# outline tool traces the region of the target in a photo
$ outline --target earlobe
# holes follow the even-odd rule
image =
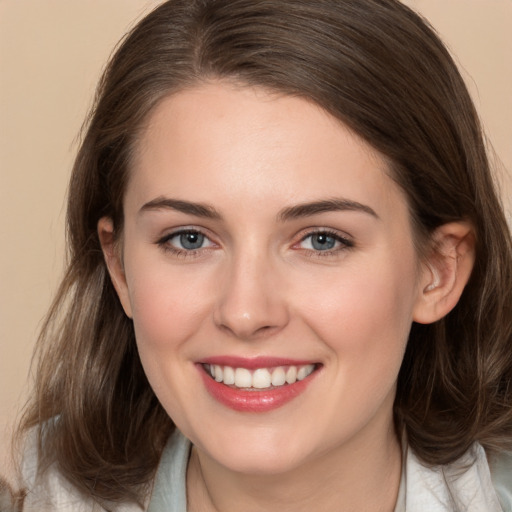
[[[456,222],[443,225],[437,228],[433,236],[434,244],[430,255],[424,264],[420,279],[417,302],[415,306],[413,318],[415,322],[426,324],[434,322],[444,317],[456,306],[471,275],[475,259],[475,235],[472,226],[466,222]]]
[[[115,239],[114,228],[112,219],[108,217],[102,217],[98,222],[97,229],[98,235],[109,274],[114,287],[117,293],[123,308],[127,316],[132,318],[132,310],[128,292],[128,288],[121,254],[119,246]]]

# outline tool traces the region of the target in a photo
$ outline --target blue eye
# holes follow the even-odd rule
[[[214,244],[204,234],[196,230],[181,230],[183,231],[176,232],[166,236],[157,242],[164,249],[176,252],[191,252],[212,246]]]
[[[320,250],[320,251],[333,249],[336,245],[337,240],[335,238],[324,233],[319,233],[310,236],[311,246],[316,250]]]
[[[176,240],[177,243],[179,241],[180,248],[188,250],[194,250],[198,249],[202,247],[205,240],[205,236],[199,232],[189,231],[191,232],[186,232],[175,235],[171,240],[177,239]]]
[[[300,245],[302,249],[318,252],[335,252],[346,248],[353,247],[353,243],[337,234],[324,231],[317,231],[319,232],[310,233],[302,239]]]

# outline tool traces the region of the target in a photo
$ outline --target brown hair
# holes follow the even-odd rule
[[[477,240],[475,270],[457,306],[446,318],[431,325],[414,324],[399,377],[395,408],[396,426],[405,429],[411,448],[426,463],[441,464],[453,461],[477,440],[488,450],[510,448],[512,420],[512,251],[509,231],[493,184],[478,118],[464,83],[446,49],[425,21],[395,0],[170,0],[153,11],[128,34],[113,57],[99,85],[96,99],[73,171],[69,193],[67,225],[69,256],[67,273],[45,323],[40,340],[34,398],[28,408],[22,428],[40,427],[41,467],[56,461],[61,472],[77,487],[99,500],[141,500],[146,494],[164,444],[174,426],[151,390],[139,361],[131,320],[125,316],[107,273],[97,234],[97,222],[103,215],[112,217],[117,235],[123,228],[122,201],[135,142],[146,118],[163,97],[211,78],[225,78],[311,99],[351,128],[390,161],[394,177],[407,195],[418,239],[426,240],[435,228],[450,221],[465,220],[473,224]]]
[[[9,483],[0,476],[0,511],[5,512],[18,512],[22,511],[23,507],[24,497],[25,499],[24,491],[14,492]]]

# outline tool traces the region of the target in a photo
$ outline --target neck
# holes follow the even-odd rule
[[[247,512],[302,512],[314,510],[345,512],[393,512],[396,503],[401,473],[401,449],[392,424],[377,437],[362,435],[333,450],[315,455],[302,464],[283,473],[267,475],[240,474],[218,464],[205,453],[193,447],[186,481],[190,512],[225,512],[242,509]]]

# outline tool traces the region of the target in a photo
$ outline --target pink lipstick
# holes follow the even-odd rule
[[[207,390],[212,397],[227,407],[242,412],[266,412],[281,407],[303,393],[317,374],[322,365],[308,361],[270,357],[244,358],[230,356],[219,356],[205,359],[196,364]]]

